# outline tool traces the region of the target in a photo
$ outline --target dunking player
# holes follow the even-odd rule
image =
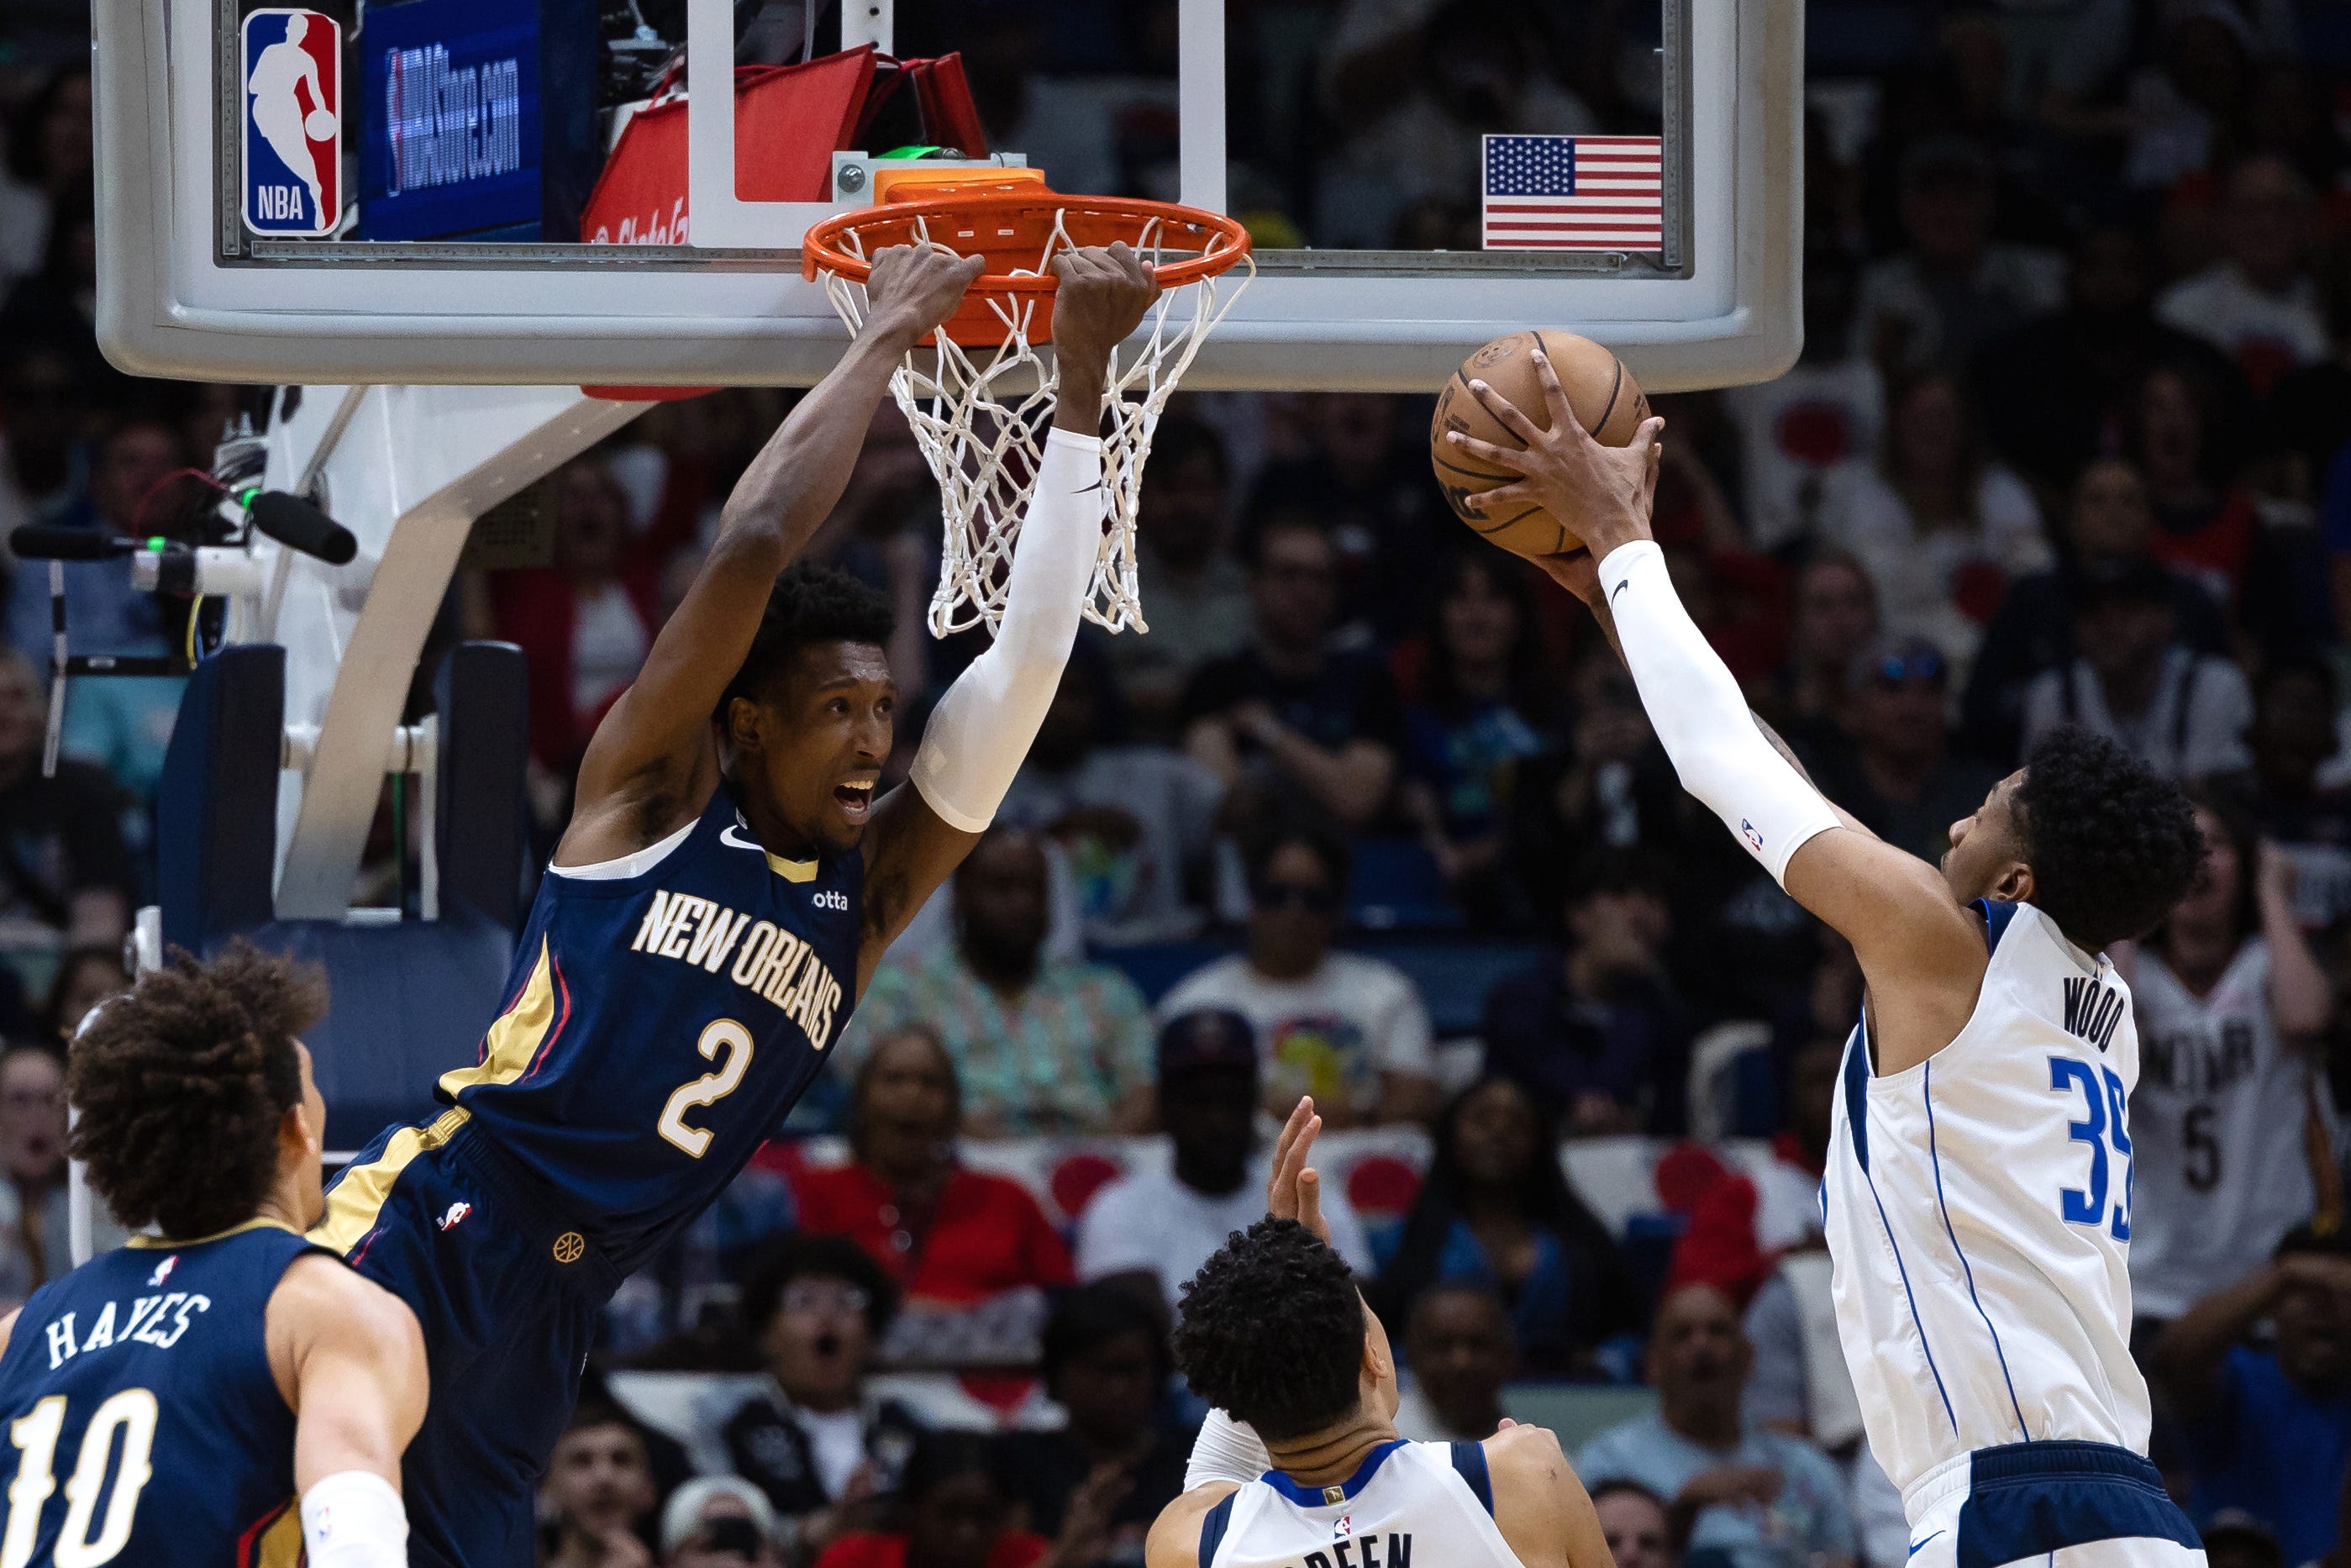
[[[1307,1162],[1321,1121],[1301,1100],[1279,1139],[1269,1190],[1269,1218],[1229,1239],[1184,1288],[1175,1347],[1191,1387],[1216,1406],[1187,1469],[1186,1490],[1162,1511],[1146,1542],[1146,1568],[1270,1568],[1313,1563],[1356,1568],[1608,1568],[1614,1562],[1589,1499],[1551,1431],[1510,1424],[1485,1442],[1414,1443],[1400,1438],[1393,1423],[1399,1398],[1390,1343],[1320,1218],[1318,1176]]]
[[[533,1561],[531,1487],[563,1428],[601,1306],[619,1281],[715,1199],[814,1077],[883,950],[987,827],[1047,710],[1078,626],[1103,521],[1098,422],[1109,354],[1156,297],[1147,267],[1121,246],[1062,256],[1054,319],[1060,404],[1019,538],[997,638],[941,697],[913,765],[911,786],[872,799],[893,739],[886,603],[843,575],[787,567],[840,498],[875,405],[903,352],[953,311],[980,264],[932,249],[893,248],[875,259],[868,328],[771,439],[735,489],[709,558],[585,752],[574,811],[520,941],[506,1009],[486,1031],[477,1065],[443,1077],[436,1120],[388,1130],[337,1180],[318,1238],[409,1301],[423,1323],[433,1375],[433,1407],[405,1464],[413,1561],[455,1568],[505,1568]]]
[[[144,1568],[292,1568],[307,1549],[311,1568],[402,1568],[406,1526],[397,1486],[401,1453],[423,1418],[426,1396],[425,1354],[415,1318],[399,1300],[302,1238],[320,1212],[324,1110],[299,1034],[324,1012],[323,986],[287,963],[237,945],[206,967],[183,957],[96,1012],[73,1044],[68,1075],[73,1152],[120,1221],[155,1228],[44,1287],[0,1325],[0,1416],[14,1446],[0,1560],[14,1568],[130,1563]]]
[[[1546,433],[1478,382],[1471,390],[1526,445],[1522,452],[1455,436],[1466,451],[1524,476],[1484,495],[1487,507],[1538,503],[1572,526],[1590,551],[1541,563],[1584,598],[1613,633],[1683,786],[1716,812],[1795,900],[1852,941],[1867,983],[1863,1017],[1847,1046],[1824,1197],[1840,1333],[1875,1455],[1905,1495],[1915,1568],[2037,1562],[2057,1568],[2160,1568],[2203,1561],[2196,1534],[2143,1456],[2151,1421],[2146,1385],[2128,1354],[2130,1170],[2126,1100],[2139,1064],[2129,993],[2100,949],[2148,930],[2196,879],[2204,850],[2183,792],[2109,742],[2070,729],[2049,737],[1951,832],[1940,869],[1888,846],[1825,800],[1763,727],[1678,601],[1649,526],[1660,421],[1648,421],[1627,448],[1604,449],[1583,431],[1538,355],[1551,420]]]

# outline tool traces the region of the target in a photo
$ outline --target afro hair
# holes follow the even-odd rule
[[[2074,943],[2093,952],[2150,931],[2195,884],[2207,850],[2189,796],[2179,782],[2159,773],[2108,738],[2073,726],[2052,732],[2033,746],[2014,798],[2026,862],[2032,871],[2032,902]]]
[[[789,567],[778,577],[749,651],[720,698],[713,717],[723,722],[729,704],[737,697],[758,701],[803,647],[836,642],[886,646],[895,622],[889,601],[881,591],[839,570],[803,563]]]
[[[156,1225],[166,1238],[183,1240],[214,1235],[253,1218],[276,1179],[280,1119],[303,1098],[296,1037],[325,1016],[327,987],[319,972],[236,941],[208,965],[176,951],[171,963],[95,1011],[70,1047],[67,1094],[78,1116],[68,1138],[70,1154],[88,1166],[89,1179],[120,1223],[135,1228]]]
[[[1174,1343],[1177,1363],[1196,1395],[1249,1425],[1270,1442],[1293,1440],[1343,1420],[1357,1406],[1366,1310],[1350,1269],[1335,1251],[1294,1220],[1269,1218],[1231,1237],[1183,1288]]]

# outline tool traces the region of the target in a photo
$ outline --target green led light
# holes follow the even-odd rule
[[[261,493],[260,486],[253,486],[236,493],[235,498],[240,506],[249,508],[254,501]]]
[[[143,547],[150,551],[161,552],[166,549],[169,540],[161,536],[148,538]]]

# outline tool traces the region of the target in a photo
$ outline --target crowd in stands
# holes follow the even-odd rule
[[[1859,969],[1677,787],[1630,684],[1577,604],[1449,518],[1420,454],[1427,397],[1225,392],[1179,396],[1158,429],[1140,501],[1144,636],[1086,634],[997,825],[877,974],[820,1084],[687,1241],[627,1282],[544,1490],[545,1563],[569,1568],[1078,1568],[1139,1562],[1144,1526],[1177,1488],[1196,1406],[1170,1372],[1167,1315],[1197,1262],[1261,1211],[1270,1121],[1311,1092],[1353,1176],[1326,1197],[1335,1242],[1403,1351],[1406,1436],[1468,1437],[1580,1405],[1572,1448],[1621,1565],[1898,1564],[1906,1535],[1835,1346],[1815,1197]],[[1654,399],[1668,423],[1656,529],[1692,615],[1827,792],[1878,834],[1925,856],[2045,731],[2086,725],[2196,787],[2212,851],[2208,881],[2130,953],[2143,1063],[2133,1109],[2137,1345],[2158,1397],[2155,1458],[2228,1568],[2351,1563],[2351,1266],[2341,1113],[2351,1085],[2351,7],[2339,0],[1811,0],[1802,360],[1771,384]],[[1473,130],[1656,131],[1654,0],[1258,0],[1235,7],[1234,198],[1263,246],[1475,246]],[[87,1009],[125,984],[120,940],[153,890],[153,805],[177,682],[84,683],[46,773],[47,573],[0,557],[0,1297],[14,1300],[66,1267],[61,1051]],[[87,21],[77,0],[29,0],[0,20],[0,518],[150,533],[246,394],[127,378],[96,352]],[[546,482],[555,544],[544,565],[460,577],[443,632],[517,643],[530,670],[530,802],[543,862],[583,746],[699,565],[725,497],[793,394],[745,389],[658,406]],[[1173,118],[1146,111],[1173,71],[1175,5],[899,4],[906,52],[960,46],[989,130],[1078,188],[1172,195]],[[905,423],[885,404],[813,554],[892,595],[903,768],[933,696],[974,650],[921,629],[936,568],[936,495]],[[67,571],[77,645],[151,653],[185,639],[188,605],[133,593],[120,567]]]

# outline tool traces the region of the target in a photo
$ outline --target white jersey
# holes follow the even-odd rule
[[[1375,1450],[1345,1483],[1311,1490],[1276,1470],[1242,1487],[1211,1509],[1204,1521],[1199,1553],[1200,1568],[1521,1568],[1495,1522],[1483,1448],[1479,1443],[1426,1443],[1397,1440]]]
[[[1989,905],[1991,959],[1974,1011],[1956,1039],[1924,1062],[1886,1077],[1875,1072],[1864,1028],[1848,1040],[1823,1195],[1840,1335],[1873,1451],[1918,1518],[1922,1483],[1980,1449],[2044,1438],[2083,1439],[2145,1453],[2151,1418],[2147,1385],[2128,1353],[2132,1150],[2126,1105],[2139,1066],[2130,994],[2105,959],[2084,956],[2032,905]]]
[[[2280,1238],[2310,1215],[2316,1198],[2302,1132],[2310,1111],[2310,1061],[2280,1039],[2269,1007],[2270,950],[2257,936],[2244,942],[2206,996],[2195,997],[2149,947],[2141,951],[2134,985],[2141,1040],[2141,1073],[2131,1100],[2131,1134],[2148,1164],[2135,1190],[2130,1264],[2136,1312],[2144,1319],[2176,1317],[2208,1291],[2240,1279],[2268,1260]]]

